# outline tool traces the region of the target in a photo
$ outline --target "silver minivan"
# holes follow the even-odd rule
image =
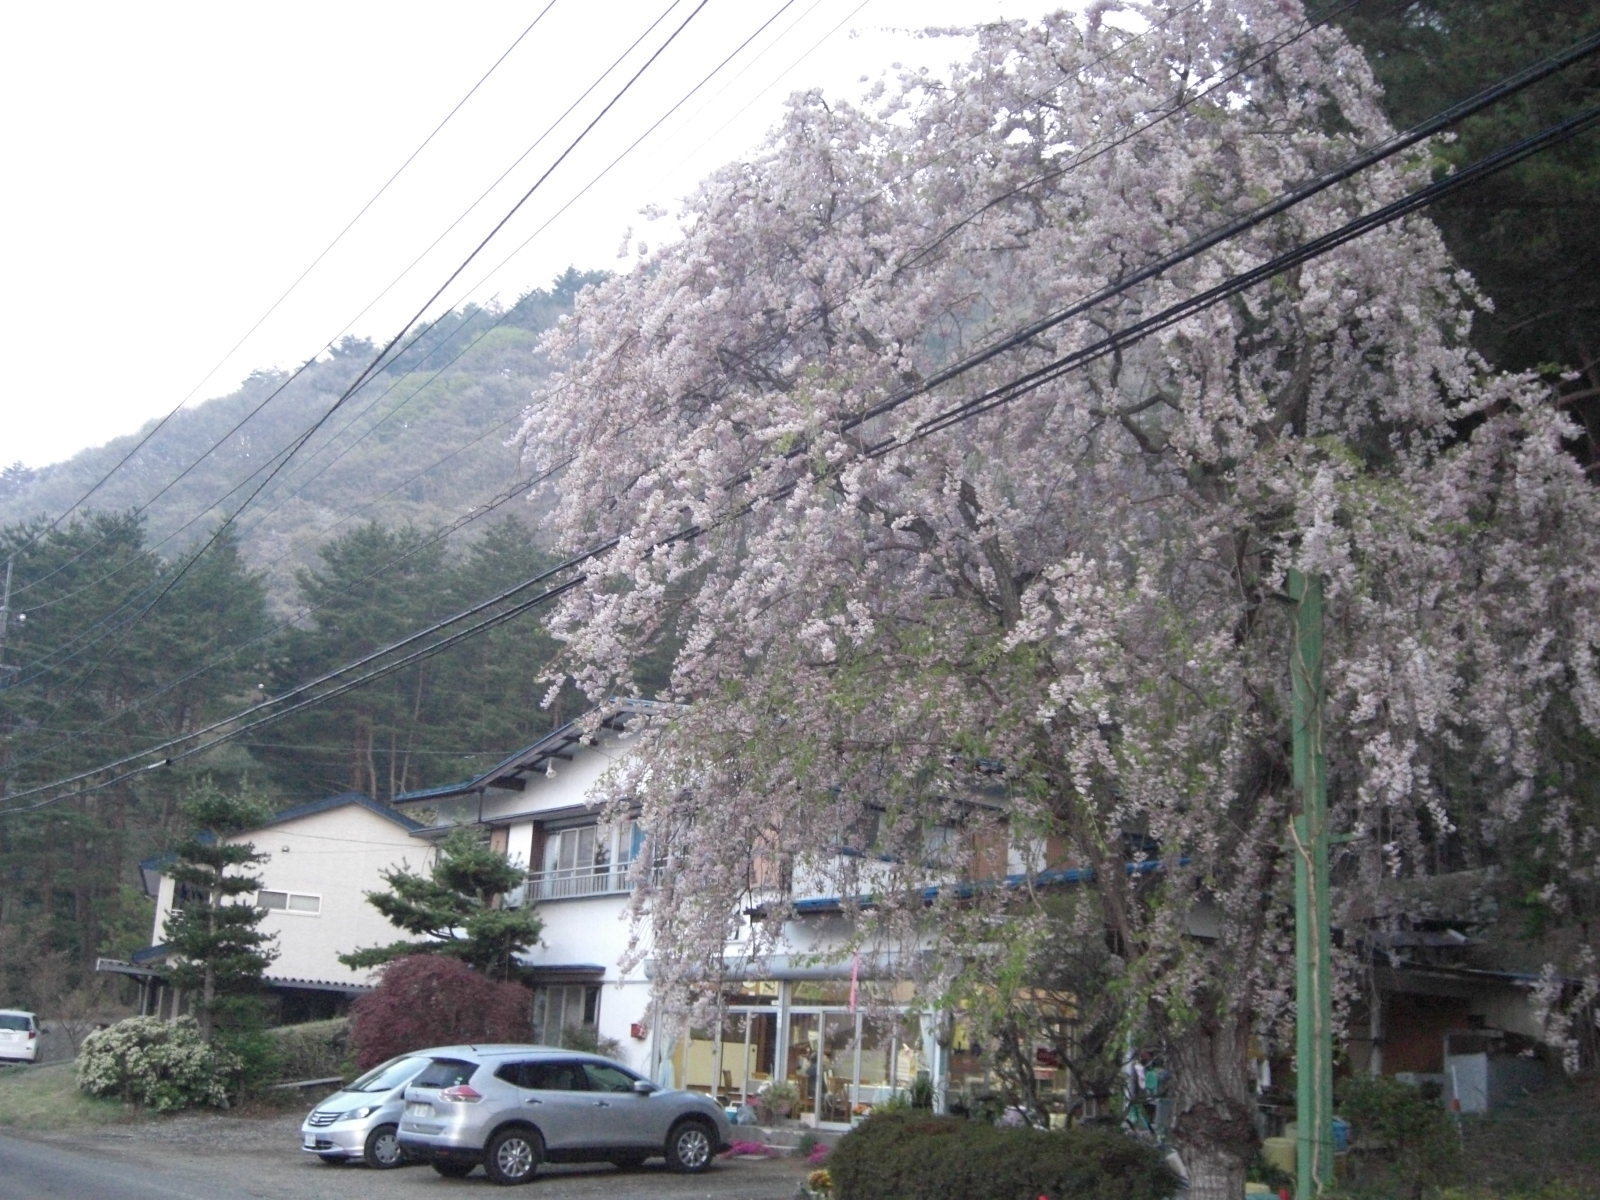
[[[513,1185],[531,1180],[541,1163],[602,1161],[633,1168],[652,1157],[664,1157],[671,1169],[692,1172],[707,1170],[717,1153],[728,1148],[731,1132],[724,1109],[707,1095],[663,1088],[620,1063],[588,1053],[536,1045],[460,1046],[429,1051],[430,1063],[409,1085],[398,1142],[407,1158],[426,1161],[445,1177],[463,1177],[481,1164],[492,1182]]]
[[[0,1010],[0,1061],[33,1062],[37,1059],[39,1043],[39,1029],[37,1019],[32,1012],[21,1010]]]
[[[379,1065],[318,1104],[307,1117],[301,1127],[302,1149],[333,1166],[357,1159],[376,1169],[399,1167],[405,1160],[397,1141],[397,1127],[403,1109],[405,1088],[432,1060],[430,1050],[397,1057]]]

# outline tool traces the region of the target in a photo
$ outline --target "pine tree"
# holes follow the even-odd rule
[[[219,1023],[249,1025],[252,1017],[250,999],[260,991],[264,971],[276,955],[272,936],[258,928],[266,912],[245,899],[259,890],[262,881],[247,869],[267,859],[252,843],[229,840],[263,822],[268,816],[263,808],[240,795],[226,795],[207,778],[196,783],[181,802],[182,811],[192,823],[192,832],[176,849],[177,860],[168,870],[176,888],[174,907],[165,924],[164,935],[173,964],[168,970],[171,984],[192,994],[194,1013],[208,1042],[215,1036]]]
[[[439,953],[460,959],[491,978],[510,981],[519,974],[515,955],[537,943],[542,924],[531,908],[496,907],[497,900],[523,880],[523,873],[469,830],[456,828],[441,844],[439,857],[427,876],[399,869],[384,872],[391,891],[367,893],[369,901],[397,927],[422,939],[366,948],[339,957],[349,967],[371,967],[415,954]]]

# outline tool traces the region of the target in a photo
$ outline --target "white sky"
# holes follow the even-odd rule
[[[45,465],[132,431],[177,405],[228,393],[253,369],[298,364],[349,330],[381,344],[419,307],[637,69],[649,51],[631,57],[383,300],[373,300],[507,169],[662,10],[670,0],[556,0],[546,16],[332,252],[235,354],[233,348],[544,8],[550,0],[271,0],[56,0],[6,5],[0,18],[0,171],[0,255],[6,371],[0,409],[0,464]],[[565,213],[554,214],[732,49],[783,5],[783,0],[713,0],[441,299],[435,310],[544,287],[566,267],[617,269],[626,229],[649,239],[671,232],[673,220],[651,231],[636,214],[648,202],[675,208],[697,179],[756,144],[788,93],[814,84],[848,98],[893,62],[942,64],[959,55],[958,43],[919,41],[906,32],[928,25],[1036,15],[1058,5],[1025,0],[794,0],[770,29]],[[646,45],[657,46],[700,1],[680,0]]]

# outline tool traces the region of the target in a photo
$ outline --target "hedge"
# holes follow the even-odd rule
[[[1088,1129],[1053,1131],[995,1126],[959,1118],[899,1112],[870,1117],[841,1140],[827,1162],[837,1200],[1033,1200],[1091,1196],[1098,1200],[1169,1200],[1178,1184],[1156,1150],[1115,1131]]]

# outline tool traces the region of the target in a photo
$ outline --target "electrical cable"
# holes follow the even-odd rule
[[[1090,296],[1010,334],[992,346],[968,356],[912,388],[903,391],[843,422],[842,430],[848,431],[970,370],[1111,299],[1193,257],[1272,218],[1421,141],[1600,51],[1600,31],[1452,106],[1408,130],[1396,134],[1319,177],[1235,219],[1225,223],[1171,253],[1136,270]]]
[[[590,182],[573,197],[547,221],[536,230],[533,235],[526,239],[493,269],[492,273],[504,267],[507,262],[529,244],[533,238],[543,231],[556,218],[566,211],[574,203],[585,194],[625,157],[635,149],[647,137],[658,128],[667,119],[675,112],[702,87],[712,78],[722,70],[728,63],[748,46],[750,42],[760,35],[764,31],[786,10],[794,3],[794,0],[785,0],[785,3],[770,17],[741,43],[710,71],[692,88],[670,109],[660,118],[653,124],[621,153],[617,156],[598,174],[591,178]],[[579,99],[579,101],[575,101],[573,106],[569,106],[567,112],[562,114],[562,117],[552,124],[529,149],[529,151],[525,151],[522,157],[517,160],[519,164],[527,155],[534,148],[559,124],[561,120],[564,120],[566,115],[571,112],[578,102],[589,95],[593,90],[595,86],[614,70],[616,65],[619,63],[639,45],[640,41],[660,23],[670,11],[670,5],[653,24],[631,45],[628,48],[606,71],[601,74],[584,94]],[[341,432],[348,429],[367,412],[380,400],[391,393],[395,385],[391,384],[389,388],[387,388],[364,408],[357,412],[346,425],[342,427]],[[217,444],[219,445],[234,433],[257,412],[279,392],[275,391],[271,396],[249,414],[229,431]],[[117,626],[110,627],[108,633],[102,636],[110,636],[131,627],[131,624],[136,624],[139,619],[149,610],[149,606],[146,606],[133,618],[132,622]],[[148,549],[158,549],[160,545],[172,539],[188,529],[200,519],[204,514],[199,514],[189,522],[177,529],[161,542]],[[103,637],[97,637],[91,638],[87,632],[80,635],[73,643],[69,643],[67,648],[72,648],[76,646],[97,644]],[[469,345],[475,345],[484,336],[495,328],[499,327],[509,315],[509,312],[503,315],[486,330],[475,338]],[[130,604],[135,603],[139,600],[139,597],[135,596],[108,616],[115,617],[117,612],[126,610]],[[337,455],[333,461],[335,462],[357,444],[359,444],[360,438],[358,438]],[[255,477],[255,474],[270,467],[275,460],[268,460],[268,462],[254,472],[249,476],[247,476],[245,482]],[[476,201],[463,213],[461,218],[458,218],[456,224],[479,203],[488,193],[488,191],[479,196],[479,201]],[[381,421],[373,425],[367,432],[362,435],[362,438],[366,437],[382,423]],[[312,479],[316,478],[321,472],[312,475],[301,484],[301,490]],[[410,397],[407,400],[414,398],[421,392],[422,388],[420,387],[412,392]],[[436,370],[431,378],[436,378],[442,372],[443,368]],[[396,412],[403,406],[404,401],[401,406],[397,406],[384,419]],[[241,483],[227,495],[231,495],[238,491]],[[415,344],[415,340],[407,345],[401,352]],[[332,466],[332,462],[324,465],[323,471]],[[507,172],[502,174],[500,178],[502,181],[511,168],[508,168]],[[397,279],[404,276],[405,273],[411,269],[409,266]],[[449,361],[453,363],[456,359],[460,357],[460,353]],[[300,493],[298,491],[290,493],[290,498]],[[105,581],[103,580],[110,576],[103,576],[101,580],[95,581],[96,583]],[[164,488],[162,492],[157,494],[157,497],[165,492],[168,488]],[[61,598],[58,598],[50,603],[60,602]],[[291,379],[285,382],[285,387],[288,382],[292,382],[293,376]],[[252,497],[260,491],[259,487],[256,493],[252,493]],[[90,585],[85,585],[85,589],[79,590],[86,590]],[[161,598],[159,594],[156,598],[157,601]],[[447,344],[449,337],[445,342],[440,345]],[[194,465],[198,465],[198,463],[191,465],[191,471]],[[474,439],[474,441],[481,440],[481,434],[479,439]],[[497,185],[491,185],[490,190]],[[436,239],[434,245],[437,245],[438,239]],[[414,260],[412,266],[417,265]],[[181,475],[177,478],[181,479],[184,475]],[[173,485],[168,484],[169,489]],[[206,548],[203,545],[202,552]],[[386,294],[388,289],[384,289]],[[188,474],[186,470],[183,474]],[[452,224],[451,228],[456,227]],[[389,285],[392,289],[393,284]],[[223,500],[228,498],[226,495]],[[35,674],[39,673],[36,669]],[[511,165],[515,167],[516,163]],[[178,482],[175,479],[173,483]],[[301,370],[305,369],[304,365]],[[448,362],[445,366],[449,366]],[[205,545],[209,546],[209,542]],[[495,182],[498,184],[499,180]],[[348,329],[349,325],[345,327]],[[359,385],[352,385],[359,387]]]
[[[729,60],[758,36],[792,4],[793,0],[789,0],[759,28],[745,40],[737,50],[726,58],[714,69],[703,78],[699,84],[688,93],[670,110],[647,131],[629,147],[629,151],[636,147],[641,142],[645,136],[652,132],[666,119],[694,94],[706,82],[720,71],[726,65]],[[542,225],[535,233],[521,243],[508,255],[503,259],[484,277],[485,279],[502,269],[519,253],[533,240],[533,236],[537,236],[538,233],[543,231],[556,217],[558,217],[578,199],[585,194],[606,174],[625,156],[628,151],[624,151],[624,155],[620,155],[609,164],[600,174],[592,178],[588,184],[561,209]],[[293,374],[288,378],[280,388],[275,390],[259,405],[254,409],[242,420],[236,424],[230,430],[214,443],[211,449],[201,456],[202,460],[219,446],[225,442],[235,434],[252,417],[257,413],[268,403],[274,398],[290,383],[310,365],[310,359],[304,364]],[[544,138],[555,126],[562,119],[572,111],[577,102],[574,102],[574,105],[570,106],[558,121],[554,124],[546,129],[545,133],[540,135],[533,145],[529,147],[528,151],[524,151],[523,155],[517,159],[507,171],[503,172],[501,175],[484,193],[480,194],[479,198],[470,205],[450,228],[454,228],[460,221],[463,218],[475,208],[479,202],[481,202],[498,183],[504,180],[511,170],[519,163],[525,159],[528,153],[539,144],[543,141]],[[578,103],[584,98],[591,94],[594,88],[600,82],[614,70],[617,64],[637,47],[640,41],[660,23],[670,11],[671,5],[669,8],[663,12],[649,28],[636,39],[632,45],[616,60],[612,64],[606,71],[602,72],[579,99]],[[1317,20],[1312,22],[1285,40],[1276,45],[1253,61],[1258,62],[1262,61],[1273,54],[1292,44],[1308,34],[1312,30],[1329,20],[1334,14],[1328,14]],[[1121,144],[1135,134],[1142,131],[1142,128],[1146,128],[1151,124],[1155,124],[1166,117],[1170,116],[1177,112],[1182,111],[1194,103],[1197,99],[1202,98],[1207,92],[1203,91],[1197,94],[1189,96],[1173,108],[1165,111],[1161,116],[1150,122],[1146,126],[1134,131],[1122,138],[1117,140],[1114,144]],[[820,45],[824,42],[841,28],[845,22],[855,15],[864,5],[858,5],[856,9],[846,16],[842,21],[837,24],[826,34],[820,39],[803,55],[787,68],[785,74],[812,52]],[[1149,35],[1154,29],[1162,27],[1168,22],[1183,14],[1185,12],[1197,6],[1202,0],[1191,0],[1191,3],[1186,7],[1170,14],[1150,29],[1142,32],[1132,37],[1129,41],[1136,41],[1140,40],[1144,37]],[[204,514],[204,511],[180,527],[161,541],[149,549],[157,549],[180,534],[186,531],[199,521]],[[902,179],[908,179],[920,171],[925,169],[933,163],[940,161],[954,152],[954,150],[960,147],[952,147],[942,151],[931,160],[930,163],[924,164],[920,167],[907,172],[902,177]],[[161,495],[165,493],[174,484],[188,474],[187,470],[179,475],[178,479],[173,481],[159,492],[136,511],[143,511],[151,503]],[[370,410],[376,400],[358,413],[348,422],[342,428],[340,432],[351,427],[355,421],[359,419],[361,415]],[[1022,186],[1031,186],[1036,183],[1045,181],[1045,179],[1058,177],[1063,174],[1068,170],[1073,168],[1069,167],[1053,173],[1049,176],[1037,180],[1031,181],[1029,185]],[[404,277],[404,275],[412,268],[408,267],[406,271],[402,271],[400,275],[381,293],[379,298],[387,293],[399,279]],[[1086,65],[1080,69],[1079,74],[1088,69],[1092,66],[1097,65],[1105,60],[1109,55],[1094,60],[1094,62]],[[219,504],[225,502],[228,498],[239,490],[241,485],[237,485],[232,489],[217,502]],[[324,350],[330,349],[339,338],[340,334],[335,334],[333,339],[324,345]],[[341,330],[341,334],[348,331],[353,324],[355,320],[359,319],[359,313],[357,317],[346,323],[343,330]],[[85,589],[88,587],[95,586],[110,576],[103,576],[89,585],[85,585]],[[974,139],[976,135],[970,135],[962,144],[970,142]],[[962,222],[958,222],[957,227],[959,226],[976,214],[969,214],[968,218],[964,219]],[[36,580],[26,586],[35,586],[44,580]],[[501,321],[497,321],[490,329],[496,328],[503,322],[504,316]],[[991,201],[987,207],[992,205],[1005,197],[1001,197]],[[392,385],[381,395],[388,395],[393,389]],[[1346,7],[1355,2],[1355,0],[1347,0]],[[254,477],[254,472],[251,476],[247,476],[245,482]],[[767,89],[763,89],[762,95],[773,85],[769,84]],[[291,497],[300,493],[298,491],[290,493]],[[420,261],[420,257],[411,264],[413,268],[417,261]],[[474,344],[481,339],[482,334],[480,337],[474,339]],[[433,245],[437,245],[440,239],[435,239]],[[367,309],[364,309],[363,312],[368,311],[372,305],[370,303]],[[256,469],[259,471],[266,468],[264,466]],[[59,602],[61,598],[58,598],[51,603]],[[87,549],[81,553],[89,553]],[[1036,101],[1041,97],[1032,98]],[[484,281],[480,278],[479,285]],[[1011,193],[1007,195],[1015,194],[1015,190]],[[411,395],[414,397],[417,393],[415,392]],[[791,32],[794,25],[790,27]],[[487,73],[484,78],[488,78]],[[440,235],[441,239],[445,235]],[[408,345],[405,349],[410,349]],[[269,464],[273,460],[268,460]],[[984,211],[980,208],[979,212]],[[502,59],[506,56],[503,54]],[[436,371],[435,377],[438,376]],[[763,55],[766,51],[762,51]],[[1080,164],[1072,164],[1075,166]],[[192,465],[198,465],[198,461],[197,463]],[[769,45],[768,49],[772,48]],[[395,175],[398,175],[398,170]],[[450,340],[447,337],[446,341]],[[442,129],[442,122],[440,127]],[[524,34],[527,32],[525,29]],[[316,476],[312,476],[314,479]]]
[[[134,713],[255,645],[269,641],[290,627],[293,621],[283,620],[241,644],[228,646],[195,668],[126,703],[113,714],[95,723],[62,733],[61,737],[41,747],[32,755],[12,759],[9,765],[12,769],[35,761],[89,734],[103,730]],[[375,567],[371,571],[330,596],[329,601],[347,596],[415,555],[446,539],[461,528],[489,513],[564,469],[571,462],[570,458],[540,474],[514,483],[484,505],[408,548],[401,554]],[[322,604],[299,610],[296,617],[304,617],[319,611]],[[494,598],[490,603],[513,594],[513,589]]]
[[[373,375],[428,310],[538,190],[551,175],[706,7],[710,0],[701,1],[588,123],[439,286],[421,307],[369,362],[353,383],[347,386],[331,406],[299,436],[275,455],[263,479],[172,576],[148,604],[144,604],[135,615],[119,632],[124,632],[136,625],[184,578],[193,566],[276,476],[294,455]]]
[[[667,17],[679,1],[673,0],[589,85],[563,112],[547,125],[543,132],[441,232],[359,312],[347,322],[336,338],[347,332],[409,274],[502,183],[622,64]],[[393,389],[393,384],[351,417],[333,437],[347,430]],[[417,343],[412,342],[397,353],[396,358]],[[449,343],[449,335],[439,346]],[[469,295],[476,287],[467,289]],[[518,250],[527,245],[526,240]]]
[[[448,113],[289,286],[168,413],[82,495],[25,544],[24,550],[41,536],[51,531],[95,494],[174,417],[186,406],[204,384],[273,314],[368,212],[555,5],[558,0],[550,0],[547,4]],[[237,432],[237,426],[196,459],[195,467]],[[187,469],[137,510],[142,511],[188,474]]]
[[[73,794],[109,787],[147,770],[168,765],[236,738],[239,734],[338,695],[434,653],[572,590],[588,579],[583,573],[478,623],[311,696],[311,690],[381,658],[549,578],[608,552],[622,541],[615,535],[485,602],[270,699],[187,734],[83,772],[12,794],[10,800],[66,787],[219,730],[287,700],[296,701],[289,708],[258,717],[218,737]],[[1248,271],[1243,272],[1173,308],[1112,335],[1122,347],[1150,335],[1158,328],[1220,302],[1233,294],[1340,246],[1600,123],[1600,106],[1594,106],[1461,169],[1454,175],[1433,182]],[[1016,387],[1003,396],[995,388],[918,427],[916,439],[983,414],[1030,391],[1110,351],[1104,340],[1017,379]],[[758,499],[744,502],[718,520],[721,525],[740,519],[756,506],[793,489],[790,484]],[[708,530],[698,522],[656,542],[663,545],[700,536]],[[877,458],[915,439],[889,439],[866,451]],[[0,808],[0,816],[38,808],[62,795],[24,806]]]
[[[1268,205],[1247,219],[1252,223],[1303,199],[1381,158],[1397,152],[1421,137],[1486,105],[1495,102],[1521,87],[1567,65],[1593,50],[1595,39],[1591,38],[1576,44],[1567,51],[1507,78],[1494,88],[1487,89],[1476,97],[1446,110],[1443,114],[1403,135],[1398,135],[1364,156],[1359,156],[1343,167],[1309,186],[1291,194],[1291,198],[1276,205]],[[848,429],[871,417],[882,413],[977,364],[988,359],[1008,346],[1004,341],[1000,346],[991,348],[958,364],[916,389],[878,405],[861,416],[847,420],[842,428]],[[1041,329],[1061,321],[1102,297],[1098,296],[1034,325],[1007,341],[1012,344],[1031,338]],[[1213,234],[1210,240],[1203,238],[1197,243],[1191,243],[1195,252],[1214,244],[1235,227],[1229,224]],[[982,405],[997,398],[1005,389],[1000,389],[969,402],[965,406]],[[1020,386],[1033,379],[1043,380],[1039,372],[1034,372],[1016,383]],[[1116,289],[1121,292],[1140,279],[1120,281]],[[1172,264],[1172,256],[1158,264],[1162,270]],[[1041,369],[1045,371],[1066,369],[1058,362],[1054,367]],[[1100,353],[1108,352],[1115,347],[1108,344]],[[948,424],[950,414],[946,414],[940,421]],[[881,448],[891,443],[879,443]]]

